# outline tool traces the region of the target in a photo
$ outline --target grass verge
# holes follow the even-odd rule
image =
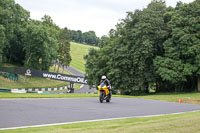
[[[20,76],[18,81],[13,81],[0,76],[0,88],[11,88],[9,89],[16,88],[40,88],[57,87],[66,86],[70,84],[67,82],[60,81],[47,79],[42,78],[28,77],[24,78],[24,76]]]
[[[167,115],[142,118],[133,118],[127,119],[113,120],[94,122],[86,122],[82,123],[70,124],[61,125],[44,127],[30,128],[7,130],[0,131],[0,133],[23,133],[21,132],[30,133],[82,133],[100,133],[104,132],[117,133],[170,133],[199,133],[200,131],[200,125],[199,127],[200,119],[200,111],[196,111],[198,112],[193,112],[178,114]]]
[[[134,98],[148,99],[157,100],[163,101],[174,102],[178,102],[179,98],[180,100],[181,98],[183,103],[200,104],[200,92],[194,92],[192,93],[158,93],[152,94],[141,96],[129,96],[115,95],[112,97],[119,97]]]
[[[96,97],[99,95],[95,94],[80,94],[76,93],[60,94],[46,94],[30,93],[21,94],[17,93],[6,93],[0,92],[0,98],[75,98],[90,97]]]

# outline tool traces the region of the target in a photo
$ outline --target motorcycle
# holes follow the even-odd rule
[[[104,100],[106,100],[106,102],[110,102],[111,100],[111,92],[109,92],[109,90],[105,83],[101,83],[98,87],[99,92],[100,96],[99,94],[99,99],[100,103],[103,103]]]

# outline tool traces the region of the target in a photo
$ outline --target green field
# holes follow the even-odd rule
[[[71,48],[70,52],[72,59],[71,64],[70,62],[70,66],[82,72],[83,73],[85,73],[85,65],[84,67],[85,63],[84,56],[87,55],[90,48],[97,48],[97,47],[86,45],[81,44],[73,42],[70,42],[71,46],[69,47]]]

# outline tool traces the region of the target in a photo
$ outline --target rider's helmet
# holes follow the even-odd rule
[[[100,78],[103,80],[107,79],[106,78],[106,76],[104,75]]]

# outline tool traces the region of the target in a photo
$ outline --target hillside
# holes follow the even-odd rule
[[[68,85],[70,83],[65,82],[52,80],[48,79],[44,79],[32,77],[24,79],[24,76],[20,76],[19,80],[18,82],[14,81],[11,81],[0,76],[0,88],[29,88],[46,87],[56,87]],[[71,52],[70,52],[72,59],[70,66],[84,73],[85,73],[85,68],[84,63],[85,65],[85,61],[83,58],[88,52],[90,48],[97,48],[97,47],[71,42]],[[50,69],[51,72],[57,72],[53,70],[55,69],[53,65]],[[14,66],[16,65],[7,64],[2,65],[5,66]],[[65,70],[64,73],[65,74],[73,74]],[[62,73],[62,69],[61,68],[59,72]]]
[[[81,44],[73,42],[70,42],[71,46],[69,47],[71,48],[70,52],[72,59],[71,64],[70,62],[70,66],[82,72],[83,73],[85,73],[85,68],[84,64],[85,64],[84,56],[87,55],[90,48],[99,48],[97,47],[86,45]]]

